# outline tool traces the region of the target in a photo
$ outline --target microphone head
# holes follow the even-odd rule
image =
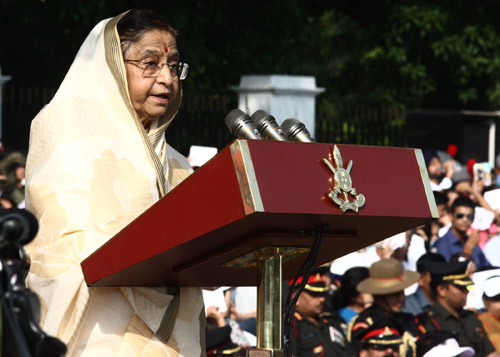
[[[258,140],[263,138],[255,127],[255,125],[250,117],[246,113],[239,109],[234,109],[225,117],[225,123],[231,134],[238,138],[256,139]]]
[[[273,116],[263,110],[257,110],[251,117],[257,128],[261,135],[267,140],[285,141],[287,140],[282,130],[278,124]]]
[[[257,127],[258,128],[266,119],[275,120],[275,118],[264,110],[257,110],[251,117],[252,121],[254,122]]]
[[[225,120],[225,124],[229,131],[234,135],[233,131],[238,121],[243,119],[243,121],[247,117],[249,118],[247,114],[241,110],[239,109],[234,109],[226,115]]]
[[[313,139],[303,123],[298,120],[294,118],[289,118],[282,122],[281,127],[285,135],[288,139],[292,141],[309,142],[314,142],[314,139]]]
[[[298,120],[294,118],[291,118],[284,120],[281,126],[282,129],[288,137],[288,134],[291,133],[292,130],[297,128],[300,127],[305,127],[305,125]]]

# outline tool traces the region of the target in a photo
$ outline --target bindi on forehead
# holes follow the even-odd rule
[[[164,47],[164,52],[167,53],[168,53],[168,48],[166,47]]]

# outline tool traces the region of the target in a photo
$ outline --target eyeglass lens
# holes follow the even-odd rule
[[[145,64],[144,71],[144,75],[152,77],[159,75],[163,67],[166,65],[168,70],[170,70],[172,76],[177,77],[181,80],[186,79],[188,70],[188,65],[184,63],[180,63],[177,65],[171,65],[167,63],[162,63],[160,64],[155,64],[153,65]]]
[[[467,214],[467,215],[463,213],[458,213],[454,216],[458,219],[461,219],[465,217],[468,217],[466,218],[470,221],[473,221],[474,217],[474,215],[472,214]]]

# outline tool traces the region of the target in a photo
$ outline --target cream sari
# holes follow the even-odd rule
[[[87,37],[53,100],[37,115],[32,124],[26,174],[27,208],[38,217],[40,226],[37,237],[26,248],[31,258],[31,266],[27,281],[28,286],[39,296],[42,307],[42,328],[49,334],[59,337],[68,347],[68,355],[85,356],[198,356],[204,354],[204,314],[201,288],[182,288],[172,295],[164,288],[87,288],[79,263],[83,260],[190,174],[191,170],[185,158],[165,142],[163,133],[179,109],[182,95],[182,89],[170,105],[166,115],[152,125],[151,129],[146,133],[131,105],[116,25],[121,16],[100,22]]]

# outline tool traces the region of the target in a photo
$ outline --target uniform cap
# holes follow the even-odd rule
[[[403,344],[402,335],[403,331],[402,331],[396,326],[392,320],[383,318],[384,319],[376,321],[367,328],[361,338],[363,348],[380,348],[384,349],[388,347],[391,347],[397,351],[398,351],[399,345]]]
[[[467,262],[458,262],[442,263],[437,262],[433,263],[430,263],[426,266],[431,275],[431,280],[433,284],[438,283],[451,283],[457,286],[462,287],[467,287],[474,284],[472,280],[470,279],[467,267],[469,263]]]
[[[309,277],[309,278],[304,288],[304,290],[311,292],[325,292],[330,289],[329,288],[326,282],[326,278],[325,274],[322,274],[318,272],[314,273],[314,271]],[[296,285],[301,283],[303,279],[303,276],[300,276],[297,280]],[[293,279],[289,279],[288,284],[290,287],[292,284],[294,279],[292,278]]]

